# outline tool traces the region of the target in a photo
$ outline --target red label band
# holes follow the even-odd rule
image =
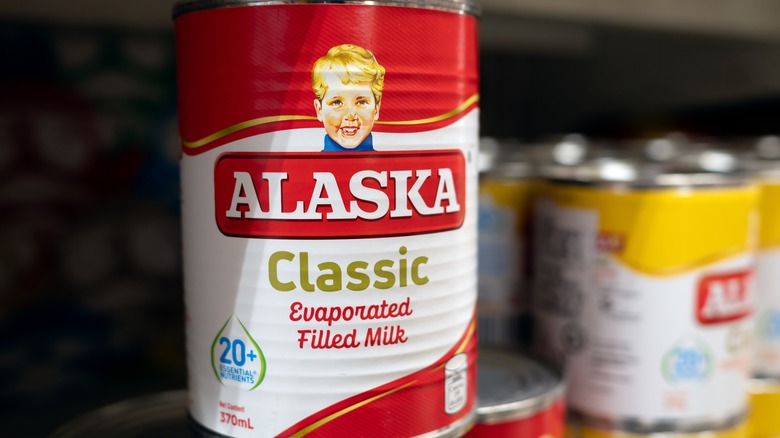
[[[277,437],[314,437],[369,436],[373,438],[389,438],[418,436],[445,428],[469,416],[476,404],[476,372],[477,350],[476,323],[473,319],[454,347],[428,367],[396,380],[345,400],[316,413],[285,430]],[[447,380],[446,362],[455,356],[463,354],[467,359],[462,379],[457,383],[463,387],[461,394],[466,396],[465,404],[455,413],[446,414],[447,400]]]
[[[524,438],[561,438],[565,436],[565,400],[561,398],[550,406],[528,417],[494,423],[478,423],[466,434],[464,438],[496,438],[501,437]]]
[[[421,132],[448,126],[478,106],[476,19],[470,15],[408,7],[337,4],[296,4],[222,8],[188,13],[176,19],[178,83],[180,130],[184,152],[193,155],[241,138],[285,129],[322,128],[324,122],[316,110],[315,98],[325,105],[326,101],[314,91],[313,74],[317,62],[332,49],[341,45],[357,45],[371,52],[382,69],[382,81],[373,83],[377,110],[372,129],[377,132]]]
[[[393,236],[436,232],[459,228],[463,223],[466,209],[465,160],[460,150],[423,152],[317,153],[233,153],[220,156],[214,169],[216,223],[222,233],[231,236],[288,238],[356,238]]]
[[[701,279],[698,286],[696,307],[697,319],[701,324],[706,325],[722,323],[737,320],[747,316],[752,313],[753,300],[751,287],[752,271],[740,271],[732,273],[707,276]]]

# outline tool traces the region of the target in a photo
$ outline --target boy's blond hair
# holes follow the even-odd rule
[[[326,54],[315,62],[312,69],[312,88],[318,100],[322,100],[327,91],[327,87],[323,75],[324,71],[333,71],[341,80],[342,84],[368,82],[377,104],[381,101],[385,70],[376,60],[372,52],[359,46],[351,44],[343,44],[331,48]]]

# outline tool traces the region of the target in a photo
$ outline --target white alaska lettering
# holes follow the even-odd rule
[[[259,186],[267,191],[267,205],[261,205],[252,176],[249,172],[234,171],[233,175],[235,182],[229,208],[225,211],[225,217],[233,219],[313,220],[328,219],[360,219],[373,220],[389,215],[393,218],[412,217],[413,209],[420,215],[426,216],[460,212],[461,207],[458,203],[455,182],[450,168],[440,168],[436,174],[438,178],[432,178],[432,169],[417,170],[377,171],[365,170],[354,173],[350,178],[348,196],[345,200],[334,175],[329,172],[312,172],[314,185],[310,194],[283,192],[283,182],[289,178],[287,172],[262,172],[260,178],[266,182]],[[430,206],[419,192],[427,185],[436,184],[435,196]],[[309,197],[308,202],[296,199],[293,211],[284,211],[282,198],[291,195],[299,199]],[[392,200],[383,189],[387,189],[389,180],[394,182],[395,192]],[[359,200],[374,205],[373,209],[362,209]],[[375,180],[381,189],[365,185],[367,180]],[[324,213],[319,211],[320,207],[329,207],[331,211]],[[242,210],[241,206],[248,207]]]

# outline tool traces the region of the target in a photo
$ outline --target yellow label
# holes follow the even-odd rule
[[[758,190],[755,186],[735,188],[711,189],[664,189],[623,191],[590,187],[548,184],[543,190],[558,206],[596,210],[599,218],[599,244],[605,244],[615,257],[625,265],[644,274],[656,276],[678,275],[756,248]]]
[[[761,219],[760,232],[760,245],[762,249],[780,246],[780,178],[773,180],[765,180],[760,183],[760,199],[759,203]]]
[[[780,384],[759,386],[750,388],[750,414],[748,420],[748,426],[751,438],[773,438],[780,437],[780,420],[777,419],[780,412]]]
[[[486,177],[480,181],[480,196],[488,196],[497,204],[509,208],[515,212],[516,224],[516,230],[520,236],[525,233],[525,227],[533,198],[534,188],[534,184],[529,180],[518,180]]]

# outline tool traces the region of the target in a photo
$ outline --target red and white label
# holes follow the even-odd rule
[[[696,314],[698,322],[703,325],[718,324],[743,318],[751,314],[753,305],[752,288],[750,284],[752,277],[752,271],[741,271],[729,273],[704,276],[698,283],[696,299]]]

